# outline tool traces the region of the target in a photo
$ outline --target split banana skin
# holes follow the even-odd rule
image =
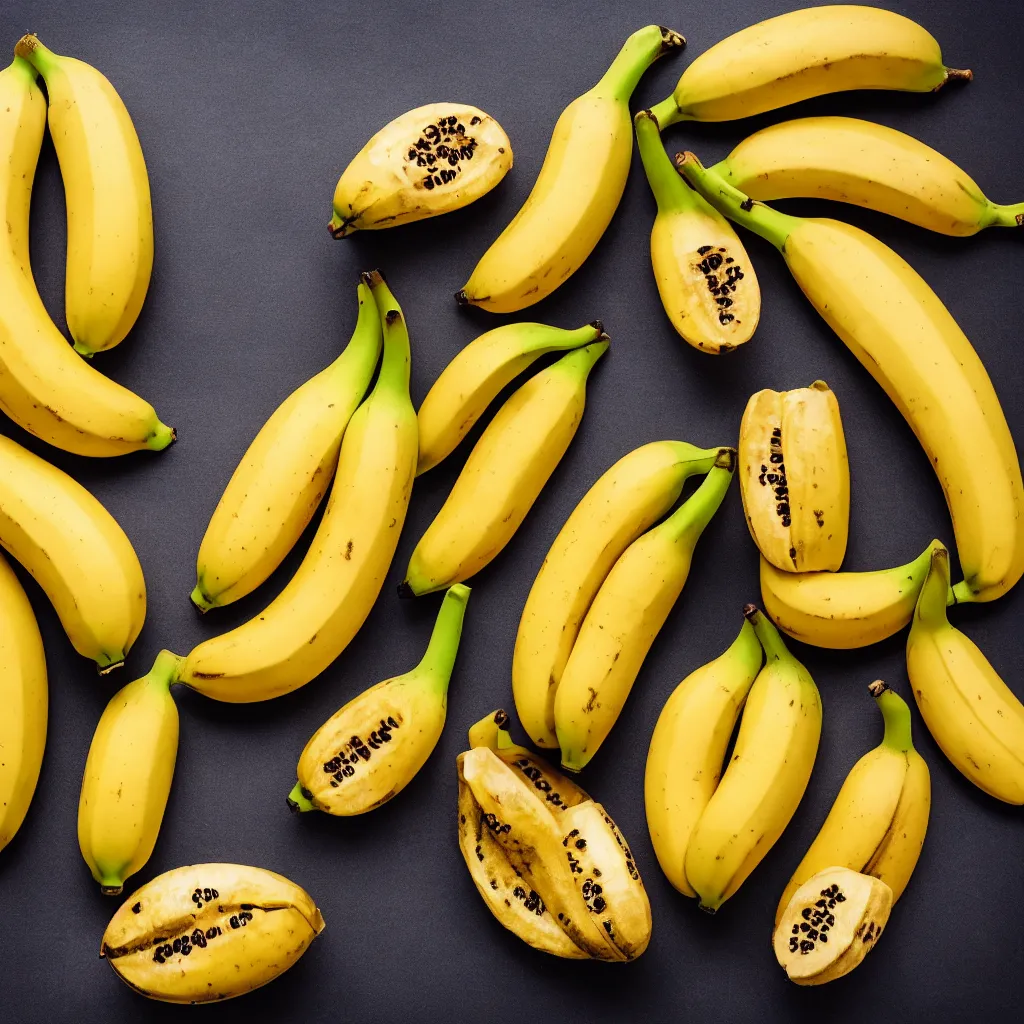
[[[474,267],[456,299],[495,313],[516,313],[550,295],[597,247],[626,187],[634,134],[656,208],[649,244],[655,284],[673,330],[702,354],[733,354],[754,336],[762,302],[756,273],[736,226],[758,233],[779,249],[802,292],[903,413],[933,464],[946,496],[964,580],[951,583],[949,549],[937,538],[907,564],[865,572],[844,571],[852,490],[839,399],[825,383],[753,394],[740,420],[737,447],[656,440],[625,454],[590,486],[551,544],[522,609],[510,674],[521,727],[571,775],[585,770],[613,729],[686,583],[694,553],[737,476],[745,517],[759,556],[763,611],[747,604],[740,630],[722,655],[687,675],[665,702],[649,745],[643,792],[657,864],[675,889],[714,914],[742,888],[798,810],[819,750],[823,697],[782,634],[816,647],[855,650],[908,630],[905,662],[919,715],[945,755],[978,788],[1007,804],[1024,805],[1024,707],[973,642],[947,619],[950,605],[997,600],[1024,575],[1024,515],[1020,463],[995,390],[976,352],[935,293],[896,253],[863,231],[834,220],[785,216],[764,201],[806,196],[860,205],[953,237],[1024,224],[1024,205],[998,205],[958,166],[913,137],[857,118],[821,116],[780,122],[754,133],[709,170],[690,152],[671,160],[660,135],[678,121],[731,121],[844,89],[931,91],[972,74],[945,67],[938,44],[920,25],[882,9],[839,5],[797,11],[742,30],[689,64],[670,97],[631,116],[628,102],[650,64],[685,45],[678,32],[650,25],[632,34],[594,87],[565,107],[528,200]],[[396,552],[415,478],[450,457],[509,385],[519,382],[479,435],[449,495],[413,549],[399,593],[414,598],[445,590],[422,661],[408,672],[368,687],[320,726],[298,756],[290,808],[350,818],[394,800],[427,762],[441,737],[473,578],[493,571],[566,454],[585,414],[589,381],[611,344],[600,319],[573,329],[526,321],[489,329],[453,356],[416,412],[409,395],[411,340],[403,311],[381,273],[360,276],[353,333],[342,354],[283,401],[247,448],[213,512],[198,553],[192,602],[207,613],[255,592],[279,567],[324,502],[323,518],[295,575],[259,615],[181,655],[161,650],[150,671],[114,694],[98,722],[84,769],[77,822],[80,851],[101,891],[118,895],[154,854],[175,771],[180,723],[172,688],[180,683],[221,702],[265,701],[307,685],[338,659],[373,609]],[[102,375],[86,359],[124,341],[142,309],[155,257],[150,187],[138,134],[114,87],[99,71],[26,35],[0,78],[0,198],[8,228],[0,249],[0,410],[46,443],[88,457],[167,448],[175,436],[148,403]],[[606,809],[548,760],[513,742],[501,710],[477,722],[457,763],[459,845],[473,883],[498,922],[536,949],[567,959],[634,960],[651,941],[652,910],[631,850]],[[858,760],[777,902],[772,949],[793,982],[817,986],[851,972],[876,945],[917,864],[930,818],[931,773],[912,743],[910,707],[881,680],[869,688],[885,724],[881,743]],[[153,999],[192,1004],[241,996],[290,968],[325,926],[312,897],[285,877],[255,866],[201,864],[165,871],[130,895],[102,936],[101,955],[130,988]],[[11,440],[0,437],[0,545],[41,584],[75,649],[105,673],[122,666],[146,619],[146,583],[131,543],[104,507],[71,477]],[[339,177],[329,227],[334,238],[393,227],[463,208],[498,185],[514,164],[511,142],[494,117],[471,105],[438,102],[401,114],[374,135]],[[41,635],[19,579],[1,557],[0,850],[25,821],[44,757],[48,679]],[[31,186],[48,119],[64,182],[69,226],[65,300],[70,346],[48,315],[33,284],[28,237]]]

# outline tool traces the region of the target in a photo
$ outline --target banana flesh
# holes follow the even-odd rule
[[[427,218],[462,208],[492,190],[512,167],[513,155],[508,136],[494,118],[473,106],[449,103],[435,103],[416,108],[396,118],[374,135],[345,169],[334,191],[332,218],[328,226],[334,239],[343,238],[358,230],[382,229]]]
[[[269,982],[293,965],[324,928],[323,918],[309,894],[285,877],[258,867],[215,863],[186,866],[164,873],[133,893],[113,916],[103,936],[100,954],[131,989],[151,999],[175,1003],[198,1003],[218,1001],[242,995]]]

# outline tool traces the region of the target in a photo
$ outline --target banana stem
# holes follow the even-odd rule
[[[429,677],[443,692],[447,691],[459,646],[466,606],[471,589],[463,584],[456,584],[448,589],[442,602],[427,649],[415,672],[420,675]]]
[[[904,700],[881,679],[869,684],[869,690],[882,714],[884,723],[883,745],[905,752],[913,749],[910,709]]]
[[[628,101],[644,72],[663,54],[682,48],[685,44],[685,39],[677,33],[657,25],[649,25],[635,32],[629,37],[604,75],[591,91],[622,102]]]
[[[673,94],[649,108],[651,114],[661,131],[682,119],[680,110],[676,102]]]
[[[22,75],[27,79],[29,83],[34,84],[38,77],[38,73],[32,65],[21,56],[15,55],[12,64],[6,70]]]
[[[357,286],[358,311],[356,324],[348,344],[332,363],[330,369],[346,375],[350,373],[368,379],[380,356],[382,341],[381,319],[372,291],[365,280],[361,279]]]
[[[144,678],[149,685],[161,686],[166,689],[178,682],[181,668],[184,663],[184,658],[164,649],[159,652],[152,667]]]
[[[381,368],[374,390],[386,390],[404,395],[408,393],[410,376],[410,347],[408,331],[404,316],[398,303],[379,271],[375,270],[362,275],[362,280],[370,289],[383,324],[383,356]]]
[[[509,722],[509,715],[504,709],[499,709],[479,721],[470,727],[468,734],[470,747],[488,747],[492,749],[498,749],[502,736],[508,737],[507,729]]]
[[[58,55],[49,50],[33,33],[27,33],[15,44],[14,51],[15,55],[24,59],[32,65],[39,73],[44,75],[47,68],[52,66]]]
[[[736,454],[734,449],[722,448],[717,454],[714,464],[699,487],[658,529],[663,529],[679,540],[686,538],[691,543],[696,541],[707,526],[720,506],[729,488],[735,470]]]
[[[744,607],[744,616],[752,626],[762,646],[769,661],[773,659],[779,661],[791,659],[792,655],[784,643],[779,632],[774,625],[762,611],[753,604],[749,604]]]
[[[290,810],[294,812],[305,812],[312,811],[316,809],[315,805],[311,802],[308,792],[302,787],[301,783],[297,782],[287,798],[287,803]]]
[[[920,591],[915,612],[915,619],[930,628],[940,627],[948,624],[946,609],[950,583],[949,552],[945,547],[937,547],[932,551],[930,568]]]
[[[1024,203],[1009,205],[990,204],[990,225],[995,226],[1017,228],[1024,227]]]
[[[571,374],[571,376],[586,379],[596,363],[609,348],[609,339],[593,342],[570,352],[553,364],[551,368]]]
[[[693,208],[697,201],[697,195],[694,190],[687,187],[675,170],[662,142],[657,122],[650,110],[641,110],[634,119],[639,151],[648,181],[657,203],[658,210],[665,213]]]

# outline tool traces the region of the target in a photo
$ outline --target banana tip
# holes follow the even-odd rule
[[[463,306],[469,305],[470,302],[465,289],[461,289],[455,293],[454,297],[458,305]]]
[[[760,611],[756,605],[752,603],[744,604],[743,613],[744,617],[749,621],[753,622],[760,614]]]
[[[877,698],[881,696],[889,687],[887,683],[879,679],[868,684],[869,693],[872,697]]]

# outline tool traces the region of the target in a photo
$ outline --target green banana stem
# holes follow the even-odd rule
[[[685,537],[692,543],[701,535],[720,506],[729,488],[735,471],[736,453],[733,448],[723,448],[718,451],[713,465],[705,479],[697,489],[658,529],[663,529],[679,540]]]
[[[745,663],[749,662],[753,665],[756,661],[756,668],[760,668],[763,660],[763,648],[751,623],[744,619],[738,635],[725,653],[725,658],[734,658]]]
[[[657,203],[658,212],[666,213],[690,209],[697,203],[697,193],[686,186],[674,168],[661,140],[657,122],[649,110],[640,110],[634,118],[638,147],[647,178]]]
[[[316,810],[315,805],[311,802],[309,792],[302,787],[301,783],[297,782],[287,797],[287,804],[290,810],[294,812],[307,812]]]
[[[914,626],[919,622],[928,629],[940,628],[949,624],[946,613],[947,599],[950,584],[949,553],[945,547],[938,547],[932,551],[930,568],[918,597]]]
[[[390,391],[397,394],[408,395],[409,388],[411,355],[408,331],[404,316],[398,303],[379,271],[363,273],[361,279],[370,289],[383,324],[383,356],[381,368],[374,391]]]
[[[609,339],[605,336],[601,336],[606,340],[600,340],[571,351],[552,365],[553,369],[566,372],[572,376],[585,380],[596,363],[609,348]]]
[[[674,93],[664,100],[651,107],[650,111],[661,131],[682,119],[682,114],[675,100]]]
[[[884,732],[882,744],[898,751],[905,752],[913,749],[911,713],[907,703],[882,680],[877,680],[868,685],[869,690],[882,714],[884,723]]]
[[[1024,203],[1009,205],[990,204],[990,225],[1005,227],[1024,227]]]
[[[459,647],[466,606],[471,589],[463,584],[454,584],[447,591],[441,605],[426,652],[414,672],[418,676],[426,677],[436,684],[441,693],[447,691]]]
[[[17,42],[14,48],[15,55],[24,59],[41,74],[45,76],[47,70],[53,68],[59,58],[57,54],[50,50],[32,33],[28,33]]]
[[[769,660],[783,661],[793,659],[779,632],[769,618],[756,606],[749,604],[744,607],[744,616],[752,626]]]
[[[661,56],[671,51],[682,48],[685,44],[685,39],[677,33],[657,25],[649,25],[633,33],[628,39],[604,75],[590,92],[623,102],[628,101],[644,72]]]
[[[144,678],[147,684],[162,687],[167,690],[178,681],[184,658],[164,649],[159,652],[151,669]]]
[[[38,73],[32,65],[26,60],[20,56],[15,55],[11,65],[10,65],[3,71],[23,75],[30,84],[34,84],[38,77]]]
[[[361,279],[357,286],[358,309],[357,321],[350,339],[345,348],[331,364],[330,369],[344,375],[353,374],[366,378],[370,375],[380,355],[382,340],[381,318],[372,291],[366,282]]]

